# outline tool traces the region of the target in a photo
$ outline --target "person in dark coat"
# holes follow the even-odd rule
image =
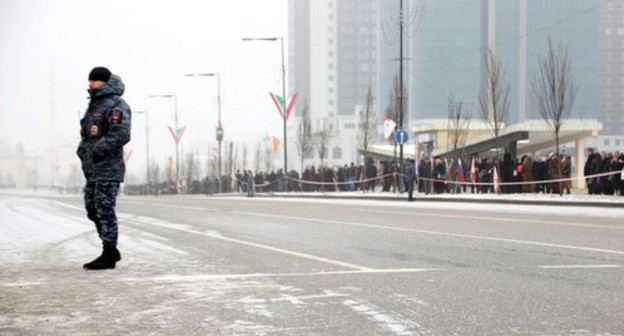
[[[613,176],[613,182],[614,188],[616,195],[619,191],[619,196],[624,196],[624,181],[622,181],[622,169],[624,169],[624,159],[619,151],[615,151],[611,163],[611,171],[616,173]]]
[[[444,163],[441,158],[437,157],[436,156],[434,164],[434,180],[435,178],[434,187],[434,193],[439,194],[444,193],[446,178],[446,168]]]
[[[413,195],[414,188],[414,184],[416,180],[416,171],[412,160],[406,160],[404,172],[404,179],[406,191],[408,192],[408,201],[412,201],[414,200]]]
[[[375,191],[375,186],[376,182],[375,178],[377,177],[378,171],[372,159],[367,165],[366,170],[366,177],[368,181],[366,185],[365,191],[369,190],[373,192]]]
[[[586,178],[586,183],[589,194],[600,194],[602,186],[601,185],[601,177],[587,177],[602,173],[601,172],[601,159],[599,154],[594,152],[593,148],[588,148],[587,153],[587,159],[584,168],[584,175]]]
[[[548,177],[548,164],[544,156],[541,155],[533,162],[532,171],[534,181],[546,181]],[[546,183],[539,183],[535,185],[535,193],[546,193]]]
[[[117,248],[118,236],[118,224],[115,210],[116,200],[120,183],[124,181],[125,169],[123,146],[130,141],[131,125],[131,111],[129,105],[120,97],[124,94],[125,87],[120,77],[110,72],[107,68],[101,67],[93,68],[88,76],[90,101],[87,109],[80,122],[81,128],[81,140],[76,153],[82,162],[82,170],[86,179],[86,185],[84,189],[84,201],[88,218],[95,223],[98,235],[102,242],[103,249],[101,255],[92,261],[83,265],[84,269],[91,270],[110,269],[115,268],[117,262],[121,260],[121,254]]]
[[[502,183],[506,183],[513,182],[514,177],[515,163],[510,153],[504,153],[504,159],[500,166]],[[503,184],[501,188],[502,193],[512,193],[512,187]]]

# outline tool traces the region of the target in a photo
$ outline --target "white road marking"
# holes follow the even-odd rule
[[[342,302],[346,306],[350,308],[358,314],[369,320],[377,323],[381,327],[397,335],[413,335],[415,332],[409,331],[416,328],[420,329],[421,327],[418,323],[402,317],[400,315],[392,313],[386,313],[379,310],[379,308],[367,302],[354,299],[348,299]]]
[[[354,270],[332,271],[310,272],[280,273],[260,273],[238,274],[213,274],[191,275],[166,275],[150,277],[132,277],[118,278],[118,281],[133,282],[169,282],[173,283],[203,281],[229,279],[248,279],[271,278],[305,277],[320,276],[345,275],[391,274],[404,273],[404,274],[430,272],[445,270],[441,268],[412,268],[408,269],[394,269],[386,270],[382,269],[368,270]]]
[[[602,265],[543,265],[537,266],[537,268],[544,269],[585,269],[606,268],[619,268],[623,267],[620,265],[608,264],[604,264]]]
[[[476,216],[472,215],[455,215],[439,213],[410,212],[375,210],[362,209],[362,211],[375,213],[399,215],[409,215],[417,217],[422,216],[442,218],[463,219],[485,220],[490,221],[499,221],[518,223],[543,224],[562,226],[605,229],[620,230],[624,230],[624,226],[584,224],[585,223],[575,223],[555,221],[537,220],[517,218],[501,217]]]
[[[240,239],[226,237],[213,231],[200,231],[192,229],[187,226],[154,219],[146,217],[118,213],[118,217],[141,224],[145,224],[163,227],[169,229],[204,236],[229,242],[261,249],[312,260],[324,263],[356,270],[372,270],[371,268],[346,262],[336,260],[305,253],[284,249]]]
[[[297,296],[285,295],[281,297],[268,299],[268,301],[273,302],[282,302],[286,301],[290,302],[295,305],[303,305],[305,300],[312,300],[329,298],[342,297],[346,297],[350,295],[345,294],[335,293],[327,290],[324,294]]]
[[[462,238],[521,244],[545,247],[557,248],[609,254],[624,255],[624,251],[567,245],[563,244],[547,243],[523,240],[504,238],[454,233],[419,229],[370,224],[341,221],[319,219],[313,218],[289,216],[240,211],[233,211],[231,212],[245,215],[303,221],[314,222],[326,224],[340,225],[375,229],[417,233]]]

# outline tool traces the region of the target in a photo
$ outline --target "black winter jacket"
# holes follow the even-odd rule
[[[117,182],[123,182],[125,173],[125,167],[123,151],[123,146],[130,141],[131,125],[131,109],[122,98],[125,88],[124,84],[117,75],[112,74],[108,82],[98,90],[90,90],[90,103],[81,121],[81,141],[77,150],[77,155],[81,159],[83,173],[88,182],[98,182],[102,181]]]

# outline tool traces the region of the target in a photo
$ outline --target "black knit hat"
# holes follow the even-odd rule
[[[106,82],[110,79],[111,73],[107,68],[103,67],[94,67],[89,74],[88,80],[91,81],[99,81]]]

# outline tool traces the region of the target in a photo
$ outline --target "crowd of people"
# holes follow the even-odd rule
[[[573,159],[568,155],[559,156],[555,153],[543,154],[513,158],[510,153],[504,153],[502,161],[492,157],[457,158],[453,159],[441,157],[425,157],[416,165],[414,161],[402,169],[396,160],[375,162],[371,159],[364,165],[346,164],[340,167],[327,167],[319,168],[312,166],[305,168],[302,173],[292,169],[285,175],[282,169],[270,172],[239,170],[232,176],[225,175],[220,178],[215,177],[181,183],[168,182],[126,186],[126,194],[173,194],[180,193],[213,195],[219,193],[248,193],[251,186],[255,192],[320,192],[351,191],[374,192],[395,192],[409,189],[415,183],[419,192],[427,194],[456,193],[563,193],[570,194],[572,189]],[[584,176],[594,176],[585,180],[589,194],[620,195],[624,196],[624,185],[621,172],[624,166],[624,158],[620,152],[608,153],[599,153],[589,148],[584,169]],[[409,165],[414,168],[415,176],[406,180],[406,169]]]

